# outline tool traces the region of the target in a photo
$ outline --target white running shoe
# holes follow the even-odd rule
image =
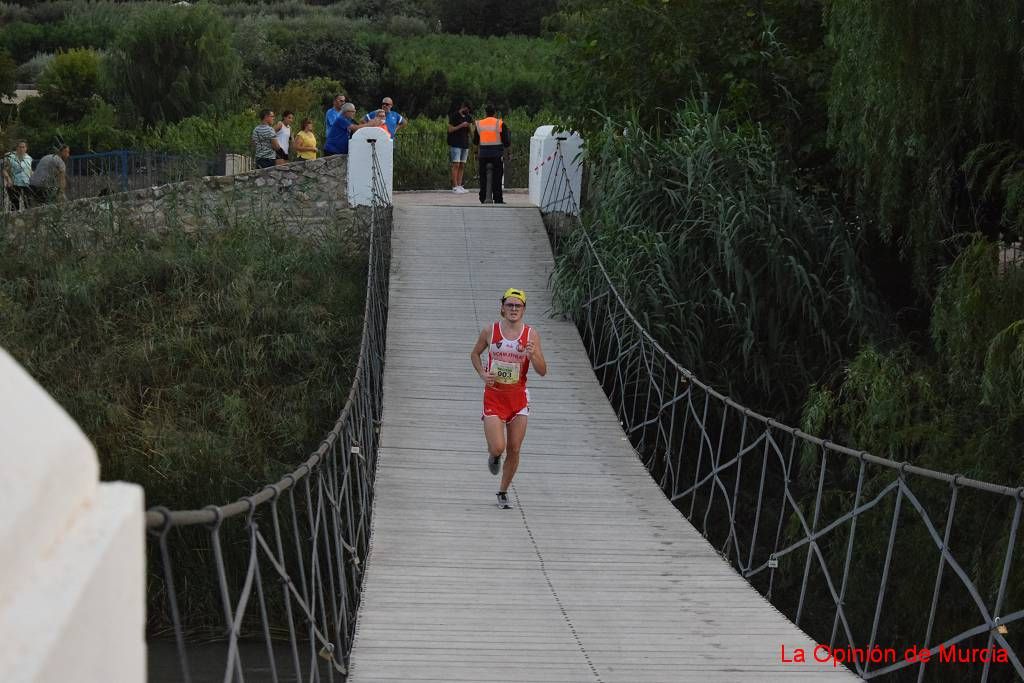
[[[469,193],[467,189],[460,185],[460,186],[455,187],[453,191],[460,194],[467,193]]]
[[[500,509],[512,509],[513,507],[512,503],[508,498],[507,493],[501,492],[496,493],[497,499],[497,507]]]

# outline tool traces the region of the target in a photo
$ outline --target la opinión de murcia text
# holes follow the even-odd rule
[[[784,664],[800,664],[810,662],[831,664],[835,667],[845,664],[859,663],[876,665],[894,664],[901,660],[916,663],[933,662],[944,664],[1009,663],[1008,651],[1000,647],[962,647],[955,645],[940,645],[929,648],[913,645],[901,651],[892,647],[873,646],[869,648],[847,647],[833,647],[823,644],[817,644],[808,652],[804,647],[790,647],[780,644],[780,662]]]

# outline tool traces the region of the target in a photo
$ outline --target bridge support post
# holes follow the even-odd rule
[[[350,206],[370,206],[374,199],[374,187],[377,186],[377,192],[386,196],[387,201],[391,202],[393,186],[393,142],[385,130],[375,127],[358,129],[349,142],[348,167],[348,193]],[[376,170],[373,160],[376,153]],[[374,144],[368,144],[372,140]]]
[[[583,140],[577,132],[557,131],[553,125],[544,125],[537,128],[531,139],[528,183],[530,203],[541,208],[542,213],[560,213],[578,215],[582,184],[582,162],[581,155]]]
[[[140,682],[146,678],[145,611],[145,531],[142,487],[121,482],[99,484],[99,466],[93,447],[74,421],[4,350],[0,349],[0,547],[4,550],[0,566],[0,680],[10,683],[73,681],[77,683]]]

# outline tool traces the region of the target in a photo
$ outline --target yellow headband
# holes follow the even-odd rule
[[[508,298],[512,297],[520,299],[525,306],[527,298],[525,292],[519,289],[513,288],[509,288],[503,293],[502,298],[502,303]]]

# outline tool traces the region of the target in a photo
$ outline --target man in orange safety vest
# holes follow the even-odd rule
[[[501,119],[496,117],[496,108],[491,104],[487,104],[485,108],[486,118],[476,121],[473,141],[478,148],[479,186],[479,196],[481,203],[485,202],[487,195],[487,166],[491,165],[491,193],[494,203],[499,204],[503,203],[502,191],[503,159],[504,153],[511,143],[511,138],[509,128]]]

